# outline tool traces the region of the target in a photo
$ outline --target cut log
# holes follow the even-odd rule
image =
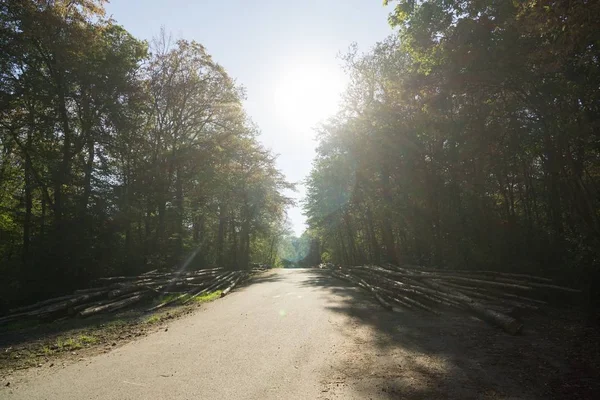
[[[107,286],[103,287],[97,287],[85,289],[76,290],[72,293],[74,293],[74,295],[78,295],[91,293],[103,291],[103,290],[106,291],[110,290],[111,286]]]
[[[402,304],[407,303],[425,310],[437,315],[441,314],[436,310],[418,301],[411,297],[398,293],[394,293],[394,291],[382,288],[376,288],[382,292],[388,297],[394,299],[399,299]]]
[[[522,328],[522,323],[511,317],[498,311],[487,308],[486,306],[454,288],[447,287],[431,279],[434,275],[429,274],[425,275],[403,270],[391,270],[374,266],[362,266],[364,267],[351,268],[350,271],[363,275],[369,279],[385,286],[380,292],[389,298],[394,296],[399,300],[416,306],[415,302],[427,307],[424,303],[417,301],[415,296],[431,295],[430,297],[440,298],[452,303],[459,304],[480,318],[502,328],[512,334],[518,333]],[[361,281],[361,286],[369,285],[363,277]],[[352,280],[351,274],[346,274],[346,277]],[[399,293],[406,293],[401,299]],[[395,281],[389,277],[394,277],[399,280]]]
[[[126,299],[119,300],[98,306],[89,307],[79,312],[79,316],[83,317],[87,317],[103,312],[115,311],[121,309],[138,302],[148,296],[148,293],[144,292],[136,292],[131,296],[124,298]]]
[[[419,297],[433,302],[439,304],[454,306],[458,304],[454,301],[443,294],[426,287],[419,285],[415,285],[414,282],[406,282],[408,281],[400,282],[383,277],[369,274],[370,279],[375,281],[386,290],[392,292],[401,292],[406,295]],[[422,304],[428,311],[437,312],[429,307]]]
[[[112,290],[108,292],[108,298],[114,298],[122,296],[130,293],[142,291],[150,290],[150,286],[144,285],[130,285],[132,286],[127,286],[120,289],[118,289]]]
[[[523,280],[531,280],[540,282],[551,283],[554,281],[550,278],[533,275],[517,273],[512,273],[496,271],[482,270],[456,270],[442,269],[426,268],[419,266],[405,264],[402,267],[416,271],[453,275],[464,275],[472,277],[477,275],[515,278]],[[393,264],[387,264],[391,267],[395,267]]]
[[[468,296],[454,290],[432,281],[426,281],[425,284],[434,288],[442,292],[445,292],[456,299],[459,302],[464,304],[475,314],[481,318],[504,329],[505,331],[514,335],[520,332],[523,328],[523,324],[514,318],[509,316],[486,308]]]
[[[72,294],[49,299],[32,304],[25,306],[20,307],[9,310],[9,314],[22,313],[32,310],[37,309],[50,304],[57,303],[64,300],[70,299],[75,297],[75,295]]]
[[[528,290],[532,290],[532,286],[525,286],[521,284],[507,283],[504,282],[488,281],[478,279],[450,276],[441,276],[437,274],[422,274],[401,272],[393,271],[378,267],[374,268],[372,267],[369,269],[377,271],[393,276],[411,279],[418,279],[418,280],[439,278],[448,281],[464,282],[468,283],[492,286],[515,289]]]
[[[246,273],[244,272],[239,272],[237,276],[233,281],[231,281],[230,285],[227,287],[222,291],[221,296],[222,297],[226,296],[236,285],[239,281],[245,277]]]
[[[214,282],[209,286],[199,291],[197,290],[187,298],[181,302],[182,304],[186,304],[198,297],[206,293],[208,293],[218,289],[222,285],[227,282],[227,278],[228,279],[236,273],[234,272],[223,274],[216,278]]]

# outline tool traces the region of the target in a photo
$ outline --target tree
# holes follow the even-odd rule
[[[172,44],[165,33],[149,47],[111,20],[103,19],[103,1],[84,0],[76,1],[6,1],[0,5],[0,247],[3,298],[0,307],[67,291],[107,274],[137,273],[156,268],[199,268],[216,265],[239,268],[248,266],[259,238],[274,237],[284,219],[284,208],[290,202],[280,192],[290,186],[275,166],[275,158],[256,142],[257,129],[242,110],[243,88],[237,86],[222,67],[214,61],[202,45],[182,39]]]
[[[308,195],[304,206],[310,228],[316,232],[334,262],[345,264],[388,261],[434,265],[447,268],[480,268],[535,272],[588,282],[597,275],[600,245],[598,181],[599,173],[598,99],[600,83],[598,37],[593,21],[600,19],[600,9],[596,2],[428,1],[397,1],[389,21],[399,32],[362,56],[353,48],[346,58],[351,80],[344,108],[322,129],[316,162],[308,181]]]

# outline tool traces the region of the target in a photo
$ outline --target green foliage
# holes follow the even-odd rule
[[[299,237],[288,235],[284,236],[280,242],[278,250],[278,255],[280,260],[279,264],[283,267],[306,267],[316,265],[320,263],[319,241],[310,231],[306,231]]]
[[[453,268],[488,268],[542,272],[586,280],[592,270],[598,269],[600,243],[599,150],[600,97],[599,36],[595,26],[600,19],[600,6],[597,2],[501,1],[424,1],[398,0],[389,21],[399,32],[362,56],[354,48],[346,58],[352,79],[342,111],[321,130],[316,160],[308,182],[308,195],[304,205],[310,228],[322,241],[324,258],[343,264],[375,263],[384,261],[416,263]]]
[[[221,297],[222,290],[218,290],[217,291],[206,293],[202,295],[198,296],[193,299],[194,302],[199,303],[203,303],[212,301],[217,299]]]
[[[98,342],[98,338],[88,335],[80,335],[78,338],[79,342],[80,342],[85,345],[88,345],[93,344]]]
[[[195,296],[192,300],[193,302],[200,303],[208,302],[216,299],[220,297],[222,292],[221,290],[205,293],[199,296]],[[153,301],[155,305],[158,304],[171,301],[177,298],[180,298],[180,302],[187,300],[191,296],[187,295],[181,297],[181,294],[175,293],[173,294],[168,294],[161,296]],[[164,316],[160,315],[153,315],[144,321],[151,324],[158,322],[162,320]]]
[[[287,199],[281,192],[292,187],[275,167],[275,157],[256,141],[257,129],[243,111],[243,92],[200,43],[181,40],[172,43],[164,33],[149,46],[103,16],[102,1],[36,2],[12,0],[0,3],[0,272],[2,276],[0,310],[13,304],[61,293],[86,285],[91,279],[110,274],[132,274],[158,268],[246,267],[254,256],[261,262],[274,257],[267,246],[280,236]]]
[[[149,317],[144,321],[144,322],[148,324],[155,324],[161,321],[162,320],[161,316],[157,315],[153,315]]]

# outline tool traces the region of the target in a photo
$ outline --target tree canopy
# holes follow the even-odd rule
[[[450,268],[485,268],[532,271],[574,277],[584,281],[600,267],[600,195],[600,32],[596,27],[600,17],[600,3],[589,1],[502,1],[402,0],[389,3],[395,6],[389,20],[398,32],[362,55],[354,47],[345,58],[351,80],[341,112],[321,127],[317,155],[308,181],[308,195],[304,205],[310,228],[319,235],[324,249],[336,263],[351,265],[382,262],[413,263]]]
[[[292,187],[275,167],[275,157],[257,142],[258,129],[243,111],[244,92],[201,44],[184,40],[173,41],[164,33],[150,44],[137,39],[111,19],[104,18],[103,1],[8,1],[0,3],[0,266],[2,301],[8,304],[69,290],[101,275],[136,273],[156,268],[213,266],[244,268],[255,257],[263,257],[261,245],[280,233],[286,207],[291,202],[281,192]]]

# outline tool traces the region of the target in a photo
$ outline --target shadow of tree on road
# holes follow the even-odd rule
[[[269,270],[255,274],[250,277],[242,282],[236,290],[246,287],[258,284],[278,282],[284,279],[283,278],[282,275],[277,273],[277,269]]]
[[[333,395],[340,391],[343,398],[345,388],[339,388],[339,381],[351,386],[365,398],[435,399],[440,398],[465,399],[497,399],[501,398],[522,399],[579,399],[596,398],[598,387],[594,358],[590,363],[588,351],[598,351],[597,332],[584,327],[571,313],[555,312],[549,317],[533,317],[526,321],[526,329],[521,336],[511,336],[473,317],[451,310],[437,316],[421,311],[411,310],[392,312],[385,310],[366,292],[321,270],[303,270],[307,277],[300,285],[324,292],[329,309],[342,316],[340,329],[348,339],[343,351],[346,355],[344,361],[334,367],[334,385],[327,391]]]

